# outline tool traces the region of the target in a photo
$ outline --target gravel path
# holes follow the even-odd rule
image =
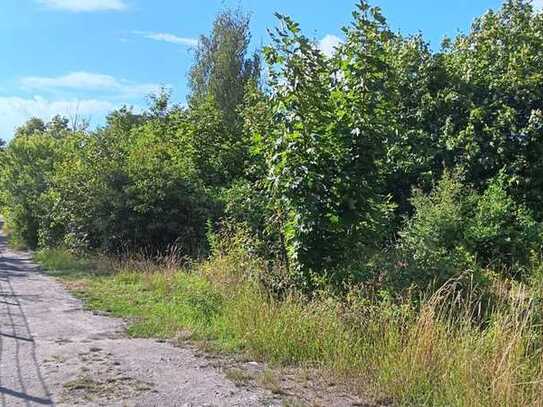
[[[167,343],[152,340],[127,338],[123,321],[85,311],[80,301],[74,298],[55,280],[42,274],[32,262],[29,254],[10,250],[6,245],[5,240],[0,234],[0,405],[4,407],[53,405],[60,406],[170,406],[189,407],[212,406],[279,406],[280,401],[264,390],[238,387],[228,380],[204,358],[199,357],[196,351],[188,346],[180,348]]]

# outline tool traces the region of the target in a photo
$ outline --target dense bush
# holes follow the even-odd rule
[[[467,225],[464,235],[471,250],[476,254],[478,262],[486,266],[494,266],[505,269],[514,274],[520,272],[522,268],[528,265],[533,255],[539,255],[543,241],[541,225],[535,221],[531,212],[524,206],[516,203],[508,193],[503,176],[497,176],[489,185],[482,195],[478,196],[476,206],[467,218]]]
[[[33,247],[37,247],[40,230],[50,226],[46,220],[48,209],[46,196],[50,182],[50,178],[53,172],[55,160],[59,153],[60,141],[56,134],[44,127],[43,131],[30,134],[18,134],[3,155],[4,161],[2,168],[3,194],[5,201],[4,212],[14,234],[14,238]]]
[[[473,259],[468,254],[464,237],[464,232],[470,215],[473,196],[473,192],[466,188],[458,177],[446,172],[444,177],[438,182],[432,192],[426,195],[420,191],[415,192],[412,201],[414,208],[414,213],[400,233],[399,249],[404,260],[399,270],[404,274],[402,278],[416,283],[423,287],[435,280],[438,285],[466,270],[471,265]]]
[[[126,107],[112,113],[101,129],[71,128],[67,120],[57,117],[47,123],[35,118],[20,127],[7,147],[0,150],[0,202],[15,237],[32,247],[65,246],[80,250],[101,250],[117,253],[140,251],[154,254],[175,245],[183,255],[197,257],[209,252],[206,237],[226,225],[241,225],[255,237],[253,250],[268,260],[270,274],[277,265],[288,270],[288,279],[309,291],[324,285],[343,288],[349,284],[370,282],[386,286],[439,283],[463,273],[479,276],[490,267],[510,277],[523,278],[541,250],[541,162],[543,119],[541,60],[543,52],[543,17],[527,0],[507,0],[499,11],[491,11],[475,21],[469,32],[445,41],[441,50],[433,51],[420,35],[408,37],[392,32],[380,10],[361,0],[354,11],[352,24],[344,29],[345,40],[331,56],[326,56],[290,17],[278,15],[279,24],[263,53],[268,64],[267,84],[261,85],[259,54],[250,53],[249,18],[239,11],[224,11],[216,18],[211,35],[200,38],[189,80],[191,88],[187,107],[173,106],[166,91],[153,96],[148,110],[138,115]]]
[[[424,287],[429,283],[434,282],[440,285],[469,271],[469,276],[479,278],[481,270],[491,268],[500,272],[507,276],[520,276],[529,265],[534,255],[538,254],[543,243],[540,225],[536,222],[528,209],[514,202],[506,190],[505,177],[501,175],[492,180],[481,195],[463,184],[461,174],[446,172],[429,195],[416,190],[412,200],[414,213],[400,233],[399,248],[402,260],[402,265],[398,279],[414,282]]]
[[[377,244],[382,240],[390,208],[387,197],[380,193],[379,161],[384,157],[382,141],[391,130],[386,112],[389,107],[386,83],[387,66],[384,61],[383,47],[391,34],[378,10],[361,3],[356,13],[352,27],[346,30],[347,40],[336,57],[328,60],[300,30],[299,26],[287,17],[280,16],[282,26],[273,37],[274,45],[266,50],[267,60],[272,67],[280,67],[270,72],[274,93],[271,99],[272,109],[276,126],[261,138],[268,163],[268,182],[269,194],[282,218],[279,226],[284,237],[292,271],[298,273],[305,284],[329,274],[335,275],[351,253],[367,245]]]

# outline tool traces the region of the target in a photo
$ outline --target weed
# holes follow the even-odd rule
[[[244,385],[252,379],[253,379],[253,376],[249,373],[241,369],[237,368],[232,368],[225,371],[225,377],[229,380],[231,381],[238,386]]]
[[[274,394],[284,394],[281,384],[281,382],[277,375],[274,371],[270,369],[265,369],[257,378],[257,383],[262,387],[270,391]]]

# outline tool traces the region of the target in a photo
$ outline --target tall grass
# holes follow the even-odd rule
[[[340,300],[323,294],[310,300],[293,292],[280,300],[268,295],[255,278],[264,266],[257,260],[241,251],[217,254],[211,259],[190,269],[162,268],[136,261],[116,265],[117,272],[111,276],[92,276],[85,279],[85,294],[91,307],[132,319],[130,333],[137,336],[190,337],[196,340],[207,340],[220,350],[245,352],[252,357],[283,365],[309,366],[324,369],[353,383],[353,391],[371,391],[390,397],[398,406],[543,406],[543,347],[541,327],[540,287],[498,282],[490,294],[481,295],[475,288],[452,281],[419,303],[408,299],[400,303],[385,299],[368,299],[356,290]]]

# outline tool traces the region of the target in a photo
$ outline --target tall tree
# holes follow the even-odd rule
[[[249,17],[238,9],[222,11],[217,17],[210,35],[201,37],[196,52],[194,64],[190,72],[189,79],[191,90],[188,113],[189,117],[188,124],[185,128],[187,151],[192,151],[196,169],[200,176],[208,185],[221,188],[242,177],[249,158],[250,141],[243,129],[243,120],[241,112],[249,84],[259,83],[260,63],[258,53],[248,57],[251,37],[249,29]]]
[[[210,37],[202,35],[196,49],[195,62],[189,74],[191,93],[190,101],[193,103],[209,97],[213,98],[224,117],[225,123],[237,125],[240,123],[238,109],[243,101],[247,83],[252,80],[258,80],[260,69],[260,61],[257,53],[248,57],[251,35],[249,29],[250,18],[240,10],[224,10],[216,17]]]
[[[292,271],[303,278],[303,283],[317,281],[323,276],[341,279],[346,277],[336,272],[366,245],[371,245],[381,240],[383,220],[389,210],[386,199],[379,192],[379,163],[384,155],[383,146],[389,133],[391,104],[387,84],[390,68],[386,62],[385,48],[392,35],[378,9],[361,2],[354,14],[355,21],[345,32],[347,39],[333,59],[326,58],[313,42],[301,33],[299,25],[288,17],[279,15],[281,26],[272,36],[273,44],[264,51],[271,68],[270,77],[274,92],[271,102],[274,125],[261,138],[268,165],[268,181],[271,201],[277,206],[278,223],[282,231]]]
[[[543,76],[541,72],[541,64],[543,52],[543,14],[535,11],[529,0],[507,0],[499,11],[488,11],[484,16],[476,20],[468,34],[459,36],[445,49],[444,56],[451,79],[451,86],[444,93],[446,98],[454,101],[454,106],[442,112],[443,122],[442,138],[446,148],[453,153],[454,162],[449,165],[460,165],[465,169],[470,182],[482,188],[503,169],[509,177],[517,200],[523,200],[543,218],[540,202],[543,198],[543,162],[541,158],[543,153]]]
[[[15,134],[16,137],[21,136],[28,136],[43,133],[46,129],[46,125],[43,120],[39,118],[33,117],[16,129]]]

